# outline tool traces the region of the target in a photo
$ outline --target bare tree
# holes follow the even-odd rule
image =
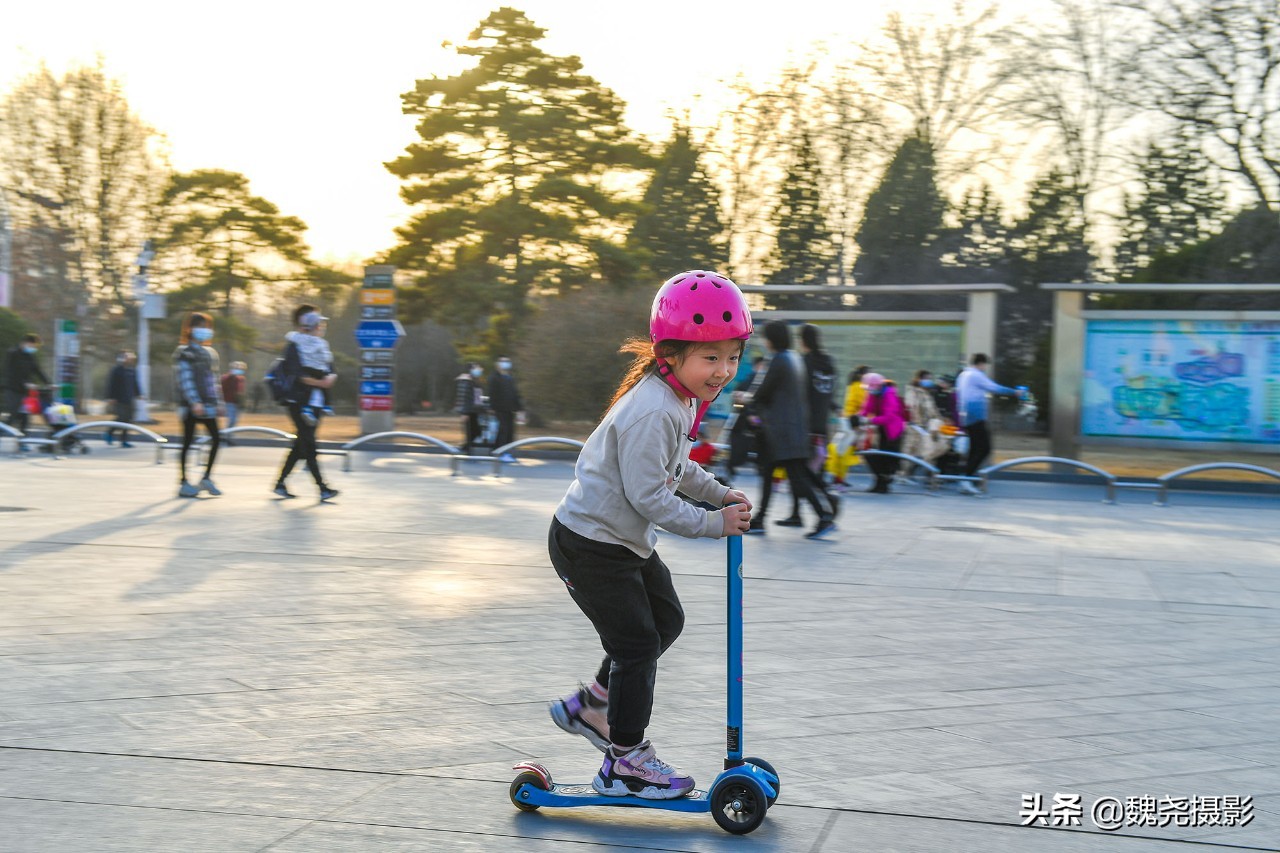
[[[929,142],[941,159],[959,157],[958,140],[964,132],[989,135],[999,118],[997,97],[1007,81],[1010,69],[991,62],[992,52],[1003,31],[997,17],[998,5],[991,3],[974,11],[962,0],[955,1],[949,18],[910,25],[897,11],[888,15],[881,44],[868,46],[859,65],[869,73],[884,100],[904,113],[908,124],[907,132]],[[964,172],[968,164],[956,164],[951,171]]]
[[[88,346],[112,346],[114,341],[97,340],[92,331],[101,325],[118,326],[131,302],[130,281],[133,261],[151,230],[166,174],[161,137],[132,112],[118,83],[107,76],[102,65],[72,69],[59,79],[44,66],[19,83],[0,104],[0,185],[7,192],[19,237],[27,243],[24,254],[41,270],[35,283],[54,310],[79,314]]]
[[[1003,34],[1002,76],[1011,83],[1000,103],[1005,116],[1027,127],[1050,132],[1049,160],[1063,164],[1085,223],[1092,222],[1093,197],[1131,158],[1131,151],[1117,144],[1117,135],[1135,113],[1125,94],[1126,81],[1131,79],[1131,60],[1136,48],[1120,14],[1103,0],[1057,0],[1059,16],[1036,27],[1011,28]]]
[[[1138,72],[1132,78],[1138,102],[1193,130],[1216,166],[1239,177],[1261,203],[1280,211],[1280,5],[1274,0],[1117,0],[1117,6],[1136,12],[1148,30],[1148,40],[1139,56]]]

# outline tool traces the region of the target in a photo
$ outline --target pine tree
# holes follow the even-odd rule
[[[937,186],[935,158],[931,145],[923,138],[913,135],[902,143],[888,167],[880,183],[868,199],[861,224],[854,235],[860,252],[852,268],[857,285],[937,283],[941,275],[940,238],[944,231],[944,218],[947,205]],[[928,295],[912,296],[871,295],[859,298],[859,307],[875,310],[896,310],[931,307],[933,302]]]
[[[678,271],[694,268],[724,269],[728,262],[728,251],[718,198],[719,193],[701,165],[702,153],[686,127],[678,127],[672,139],[659,158],[653,176],[644,193],[640,214],[630,232],[626,245],[643,265],[644,273],[651,280],[662,280]]]
[[[1118,281],[1130,280],[1149,267],[1157,256],[1172,253],[1205,239],[1221,229],[1226,195],[1211,173],[1208,158],[1183,134],[1166,146],[1152,140],[1140,167],[1140,188],[1135,194],[1126,194],[1121,230],[1122,235],[1115,251],[1115,274]]]
[[[518,10],[504,6],[487,16],[456,51],[476,63],[453,77],[424,79],[402,97],[405,113],[418,117],[418,140],[386,167],[404,182],[401,195],[416,210],[411,220],[397,231],[400,241],[387,260],[420,273],[417,295],[406,300],[406,309],[431,316],[474,340],[477,326],[487,318],[526,315],[530,294],[566,292],[599,280],[602,261],[617,266],[616,237],[632,209],[606,181],[620,171],[649,166],[649,158],[622,123],[623,103],[609,90],[584,73],[578,56],[551,56],[537,45],[546,33]]]
[[[821,196],[822,176],[812,139],[807,131],[801,130],[780,193],[781,197],[772,217],[776,232],[776,246],[770,258],[771,282],[785,285],[826,285],[833,272],[835,260],[835,247],[832,233],[825,216],[825,208]],[[804,297],[792,298],[783,297],[770,300],[780,308],[818,307],[825,300]]]

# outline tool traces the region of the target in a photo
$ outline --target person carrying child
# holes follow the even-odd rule
[[[589,437],[576,463],[574,480],[554,514],[547,540],[551,562],[573,599],[598,632],[606,655],[592,681],[549,707],[553,721],[564,731],[584,736],[606,755],[591,787],[602,795],[674,800],[694,790],[694,779],[660,759],[645,733],[651,717],[657,661],[684,628],[684,614],[669,571],[655,550],[657,526],[688,538],[742,535],[750,525],[751,503],[743,492],[722,485],[700,466],[690,462],[689,453],[703,415],[736,372],[753,323],[744,296],[733,282],[716,272],[695,270],[677,274],[661,286],[651,307],[650,340],[630,339],[620,350],[635,357],[599,425]],[[682,500],[675,492],[723,508],[710,510]]]
[[[325,337],[328,318],[323,316],[317,311],[309,311],[299,319],[299,329],[286,334],[286,339],[297,347],[303,377],[321,381],[333,372],[333,355]],[[301,401],[300,411],[303,419],[311,426],[318,424],[321,414],[333,414],[329,399],[329,390],[327,386],[312,385],[306,400]]]

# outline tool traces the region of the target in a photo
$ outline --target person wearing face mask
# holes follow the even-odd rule
[[[461,450],[470,456],[477,439],[481,436],[480,417],[485,408],[482,383],[483,369],[479,364],[471,362],[463,373],[455,379],[455,411],[462,416],[462,427],[464,439]]]
[[[41,341],[38,335],[31,333],[24,335],[18,345],[9,350],[6,357],[4,377],[4,395],[5,409],[9,414],[9,426],[26,433],[28,427],[29,415],[24,406],[26,398],[32,390],[38,389],[40,385],[50,385],[48,378],[41,369],[36,357]]]
[[[488,387],[489,405],[497,420],[497,432],[495,440],[495,447],[502,447],[515,440],[516,416],[523,408],[519,392],[514,378],[511,374],[512,364],[510,358],[500,357],[496,364],[497,370],[491,378]],[[507,462],[515,461],[509,454],[503,454],[502,461]]]
[[[195,498],[203,491],[216,496],[222,493],[212,482],[211,475],[220,444],[217,418],[224,413],[219,380],[219,360],[217,351],[209,345],[214,333],[212,318],[207,314],[194,311],[184,320],[179,347],[174,354],[175,397],[183,430],[180,458],[180,487],[177,496]],[[210,437],[208,457],[203,477],[196,486],[189,483],[187,475],[188,450],[193,442],[197,426],[203,426]]]
[[[905,391],[904,402],[910,423],[904,434],[902,452],[932,462],[946,451],[946,442],[939,436],[943,421],[937,406],[933,391],[935,384],[931,371],[920,369]]]
[[[117,354],[116,363],[109,374],[106,395],[106,401],[110,409],[113,420],[123,423],[132,423],[134,419],[135,400],[142,397],[136,369],[137,358],[135,354],[126,350]],[[127,430],[119,429],[121,436],[121,447],[128,448],[132,446],[128,440],[129,434]],[[103,436],[108,445],[113,444],[115,428],[108,428]]]
[[[246,378],[247,364],[242,361],[235,361],[231,363],[229,371],[221,375],[220,382],[226,414],[225,429],[231,429],[237,425],[246,390],[247,383]],[[228,438],[225,442],[230,446],[233,442]]]
[[[905,413],[894,383],[877,373],[868,373],[861,378],[867,394],[861,413],[862,424],[872,433],[877,450],[896,453],[900,451],[905,422]],[[872,454],[865,458],[875,477],[875,482],[867,491],[873,493],[888,494],[894,473],[898,466],[898,458]]]

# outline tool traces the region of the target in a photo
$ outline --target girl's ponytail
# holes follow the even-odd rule
[[[620,347],[619,352],[633,355],[633,359],[607,407],[606,412],[614,406],[618,401],[623,396],[643,379],[646,375],[656,367],[658,362],[654,345],[647,339],[637,337],[629,339]]]

